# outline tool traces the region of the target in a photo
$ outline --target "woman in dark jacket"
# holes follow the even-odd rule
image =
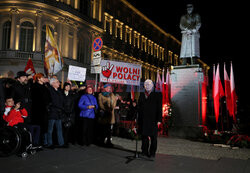
[[[71,141],[74,145],[75,141],[75,116],[74,105],[76,97],[74,93],[71,90],[71,84],[67,82],[64,83],[63,92],[63,98],[64,96],[63,103],[64,110],[63,123],[63,132],[65,145],[69,145],[68,144],[70,140],[69,138],[71,138]]]
[[[31,90],[32,104],[32,114],[33,112],[32,120],[32,124],[39,125],[41,130],[41,136],[43,140],[42,144],[45,145],[47,145],[48,144],[47,139],[48,119],[48,108],[51,98],[50,99],[50,94],[48,89],[45,85],[45,79],[43,74],[41,73],[39,73],[35,75],[35,82],[32,86]]]
[[[82,117],[83,127],[83,145],[88,145],[92,144],[94,135],[94,124],[95,112],[95,108],[97,111],[98,107],[97,101],[96,99],[93,95],[93,89],[89,84],[86,89],[86,94],[83,95],[80,100],[78,104],[79,107],[81,111],[80,114],[81,119]]]

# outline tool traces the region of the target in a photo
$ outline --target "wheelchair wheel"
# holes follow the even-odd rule
[[[21,137],[19,133],[15,127],[5,127],[0,129],[0,156],[2,157],[6,157],[11,155],[15,153],[19,150],[21,143]]]

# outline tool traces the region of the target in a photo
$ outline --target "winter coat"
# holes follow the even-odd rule
[[[98,96],[98,102],[100,109],[100,114],[104,114],[102,115],[100,115],[100,121],[98,122],[105,124],[114,124],[115,122],[115,118],[114,109],[116,105],[117,100],[115,95],[112,93],[111,92],[109,96],[104,96],[101,92]]]
[[[78,107],[79,107],[81,111],[80,113],[80,117],[88,118],[93,119],[95,118],[95,108],[97,111],[98,107],[97,101],[95,97],[95,96],[88,94],[83,95],[80,99],[79,104],[78,102]],[[86,108],[91,105],[93,105],[96,107],[91,109]]]
[[[63,96],[61,91],[60,90],[56,90],[52,87],[47,88],[49,89],[50,94],[51,98],[51,102],[49,108],[49,114],[48,119],[51,120],[51,119],[56,120],[62,119],[64,111],[63,104]]]
[[[161,93],[152,92],[146,99],[145,93],[141,93],[139,98],[138,105],[138,115],[139,113],[138,119],[139,131],[142,135],[147,136],[157,136],[158,126],[157,128],[157,123],[162,121],[162,98]]]
[[[9,112],[7,116],[5,114],[4,116],[6,116],[5,118],[4,118],[7,123],[8,121],[8,126],[12,126],[16,125],[20,123],[24,123],[24,117],[25,119],[28,115],[28,114],[25,108],[19,110],[11,109]]]
[[[31,89],[32,107],[32,124],[40,125],[42,130],[42,131],[47,130],[48,118],[48,108],[50,101],[51,103],[50,93],[48,89],[45,85],[40,84],[36,82],[36,83],[33,84]]]
[[[63,95],[63,105],[65,113],[63,118],[69,120],[69,118],[72,123],[75,123],[75,113],[76,113],[75,109],[75,105],[77,97],[77,94],[71,91],[70,90],[67,96],[64,92]]]

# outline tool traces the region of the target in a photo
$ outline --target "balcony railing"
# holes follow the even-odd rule
[[[26,59],[30,58],[36,60],[43,60],[44,56],[44,54],[40,52],[26,52],[15,50],[0,50],[0,58],[9,59]]]

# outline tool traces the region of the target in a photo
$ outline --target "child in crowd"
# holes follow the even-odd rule
[[[24,123],[24,117],[25,119],[28,115],[28,114],[25,108],[21,108],[21,102],[17,102],[14,106],[14,102],[13,98],[7,98],[5,104],[6,105],[5,110],[3,117],[3,118],[7,123],[8,126],[12,126],[17,125],[20,123]]]

